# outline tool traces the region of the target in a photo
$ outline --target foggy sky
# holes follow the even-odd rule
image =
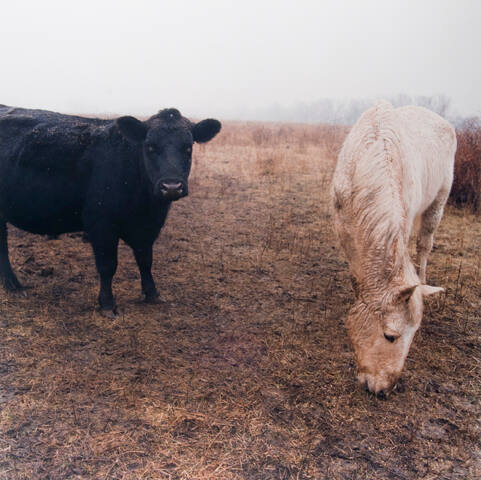
[[[453,106],[463,115],[481,114],[481,65],[479,51],[481,43],[481,2],[474,0],[346,1],[214,0],[192,1],[103,0],[74,2],[52,0],[2,2],[0,9],[0,104],[41,108],[66,112],[151,114],[164,107],[175,106],[187,115],[231,118],[274,104],[287,105],[327,98],[337,99],[370,97],[379,98],[396,94],[423,95],[445,94],[452,99]]]

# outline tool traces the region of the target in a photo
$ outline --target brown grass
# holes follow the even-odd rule
[[[353,299],[345,261],[337,249],[331,226],[328,192],[336,154],[346,129],[285,125],[228,124],[214,142],[196,149],[189,197],[175,204],[155,249],[154,273],[164,300],[160,305],[141,304],[138,274],[129,248],[120,246],[120,264],[114,285],[122,315],[112,322],[95,313],[97,280],[89,246],[72,234],[50,241],[12,229],[12,260],[21,279],[32,285],[27,297],[0,295],[0,479],[163,479],[208,480],[351,479],[477,478],[481,475],[480,422],[480,267],[481,225],[475,216],[449,207],[439,230],[428,270],[429,282],[446,287],[446,295],[428,302],[423,325],[413,342],[401,388],[385,402],[357,388],[352,351],[342,322]]]
[[[454,181],[450,196],[450,202],[459,207],[467,207],[474,213],[479,213],[481,204],[481,119],[474,118],[466,121],[456,132],[458,145],[456,155]]]

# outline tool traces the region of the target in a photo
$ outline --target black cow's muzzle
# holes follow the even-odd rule
[[[186,185],[181,181],[159,181],[157,185],[156,191],[156,195],[163,200],[170,201],[174,201],[186,196],[188,194]]]

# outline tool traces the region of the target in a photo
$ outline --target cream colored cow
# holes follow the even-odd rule
[[[335,229],[349,263],[356,300],[347,317],[347,328],[355,350],[359,381],[374,393],[388,393],[394,386],[400,375],[414,335],[421,323],[423,308],[423,296],[439,292],[444,289],[426,285],[426,263],[433,244],[433,235],[440,222],[452,183],[456,139],[454,130],[447,121],[425,108],[410,106],[394,109],[388,102],[383,102],[365,112],[351,130],[340,153],[332,184],[332,195]],[[419,270],[417,274],[408,251],[408,242],[416,217],[420,218],[420,228],[417,244]]]

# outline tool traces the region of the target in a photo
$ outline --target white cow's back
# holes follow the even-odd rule
[[[401,229],[405,240],[409,237],[415,217],[423,213],[443,189],[449,191],[452,181],[456,143],[455,134],[451,125],[438,115],[422,107],[411,106],[394,109],[388,102],[382,102],[375,107],[365,112],[351,130],[340,153],[333,180],[333,197],[336,211],[335,215],[342,223],[342,229],[353,241],[352,249],[364,250],[377,241],[382,242],[388,237],[397,236]],[[359,244],[363,239],[371,245]],[[346,252],[349,258],[356,252]]]
[[[438,115],[422,107],[409,106],[393,110],[396,120],[399,124],[399,132],[403,153],[400,159],[403,170],[402,195],[408,221],[408,226],[412,226],[414,218],[426,210],[442,190],[449,192],[452,183],[456,145],[455,133],[450,124]]]

